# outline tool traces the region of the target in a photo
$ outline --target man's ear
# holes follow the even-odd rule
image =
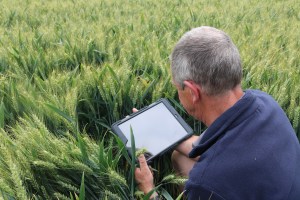
[[[201,94],[200,89],[198,85],[192,81],[184,81],[184,85],[190,90],[192,97],[193,103],[196,103],[199,99],[200,101]]]

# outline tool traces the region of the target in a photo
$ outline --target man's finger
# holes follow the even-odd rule
[[[138,109],[134,108],[132,110],[133,113],[138,112]]]
[[[144,154],[141,154],[138,158],[140,166],[140,168],[141,170],[149,168],[146,160]]]

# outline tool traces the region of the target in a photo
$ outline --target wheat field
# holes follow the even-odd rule
[[[149,199],[137,190],[132,175],[134,165],[128,156],[122,144],[110,131],[111,124],[131,113],[131,107],[141,108],[162,97],[168,98],[191,126],[198,133],[204,128],[202,124],[189,117],[182,109],[170,80],[169,57],[173,47],[182,34],[194,27],[205,25],[216,27],[228,33],[240,51],[243,64],[243,88],[259,89],[272,95],[283,108],[300,139],[300,51],[300,5],[297,0],[269,0],[261,1],[235,0],[229,1],[213,0],[209,1],[179,0],[89,0],[68,0],[64,1],[52,0],[1,0],[0,21],[0,185],[0,199]],[[157,189],[167,199],[182,198],[177,189],[180,184],[184,183],[185,178],[174,176],[167,154],[154,164]]]

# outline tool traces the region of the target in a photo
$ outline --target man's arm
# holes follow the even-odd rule
[[[188,177],[190,171],[199,158],[200,157],[193,158],[189,158],[189,153],[192,149],[193,147],[193,143],[198,140],[199,136],[191,136],[191,137],[187,139],[178,145],[173,152],[171,158],[173,167],[177,175]]]
[[[175,150],[179,152],[188,158],[190,156],[188,156],[193,147],[193,142],[194,142],[200,137],[198,136],[194,135],[189,138],[185,140],[178,145],[176,146]],[[196,161],[200,158],[198,157],[191,159]]]

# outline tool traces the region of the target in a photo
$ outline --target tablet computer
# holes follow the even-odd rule
[[[182,141],[189,137],[193,134],[192,128],[188,125],[171,105],[167,99],[160,99],[154,103],[138,111],[119,121],[115,122],[112,126],[112,131],[120,137],[129,152],[130,156],[132,156],[131,149],[131,127],[135,139],[135,143],[136,151],[140,149],[145,149],[146,152],[145,155],[148,162],[152,160],[156,157],[164,153],[172,148]]]

